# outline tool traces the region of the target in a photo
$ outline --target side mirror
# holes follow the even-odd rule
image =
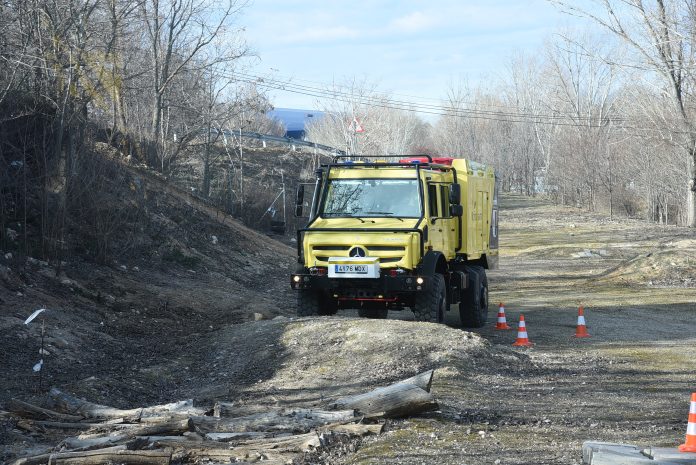
[[[302,217],[303,210],[304,196],[304,185],[300,184],[297,189],[296,195],[295,210],[295,216],[298,217]]]
[[[463,215],[463,206],[459,204],[452,204],[454,205],[450,205],[450,216],[453,217],[462,217]]]
[[[458,184],[451,184],[449,190],[449,203],[452,204],[460,204],[461,202],[461,186]]]

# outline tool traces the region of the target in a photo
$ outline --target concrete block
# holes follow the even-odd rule
[[[601,450],[594,452],[588,465],[657,465],[657,463],[643,455],[638,451]]]
[[[696,453],[681,452],[676,448],[664,448],[651,447],[644,449],[643,454],[652,459],[657,463],[661,463],[664,461],[677,464],[686,465],[696,465]]]
[[[582,451],[583,463],[587,465],[591,464],[593,455],[598,452],[603,451],[629,453],[636,453],[640,454],[640,448],[633,445],[593,441],[585,441],[582,446]]]

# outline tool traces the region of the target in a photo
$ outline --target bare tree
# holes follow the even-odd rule
[[[696,37],[696,7],[691,0],[596,0],[602,12],[578,7],[572,2],[554,0],[564,11],[589,18],[609,31],[631,47],[638,59],[636,66],[640,66],[660,77],[664,85],[663,91],[676,111],[677,118],[672,133],[672,140],[680,146],[687,160],[688,172],[686,203],[688,227],[696,227],[696,122],[687,102],[689,91],[694,83],[691,71],[695,65]]]
[[[245,46],[225,48],[222,54],[212,54],[210,45],[230,27],[235,16],[245,4],[236,0],[219,1],[215,0],[143,0],[140,6],[142,19],[147,33],[150,63],[152,71],[150,92],[151,98],[151,117],[150,136],[162,146],[167,138],[164,121],[167,116],[166,94],[178,76],[192,67],[203,68],[224,62],[229,63],[246,55],[248,51]],[[153,153],[163,172],[168,169],[168,155],[161,151]]]

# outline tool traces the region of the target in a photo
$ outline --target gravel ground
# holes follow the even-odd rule
[[[460,329],[455,307],[444,325],[414,323],[407,312],[391,312],[388,320],[363,320],[351,312],[318,319],[294,319],[294,294],[283,286],[284,264],[273,283],[228,281],[240,267],[222,251],[214,251],[228,266],[191,275],[185,269],[169,275],[163,271],[145,270],[139,276],[95,269],[84,270],[92,279],[73,273],[70,278],[95,286],[100,274],[127,306],[99,306],[54,283],[24,272],[22,292],[37,303],[46,298],[64,308],[60,338],[54,336],[51,384],[98,402],[126,408],[190,397],[207,406],[218,398],[252,406],[289,403],[319,406],[335,396],[364,391],[433,367],[436,371],[432,392],[441,404],[440,412],[386,423],[384,435],[351,443],[337,441],[331,449],[305,457],[303,463],[375,464],[579,464],[581,444],[588,439],[673,447],[684,439],[690,392],[696,388],[696,333],[692,322],[696,312],[696,290],[690,280],[696,260],[690,261],[692,230],[653,226],[635,221],[610,221],[579,211],[517,197],[505,197],[502,210],[500,270],[490,272],[491,302],[489,326],[473,332]],[[33,356],[23,354],[37,336],[20,325],[27,308],[1,315],[0,338],[19,356],[5,354],[7,382],[0,391],[1,400],[14,397],[40,402],[42,397],[25,371]],[[15,429],[11,421],[2,421],[0,429],[0,461],[16,453],[58,442],[53,438],[26,435]],[[516,331],[493,331],[494,317],[498,302],[504,302],[511,327],[524,312],[533,349],[512,348]],[[584,305],[591,339],[574,339],[577,306]],[[280,317],[269,321],[249,322],[252,311]],[[290,266],[292,250],[272,252]],[[18,306],[15,290],[1,297]],[[255,262],[249,255],[241,265]]]

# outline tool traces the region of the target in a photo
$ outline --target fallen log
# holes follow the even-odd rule
[[[286,432],[305,433],[318,426],[339,421],[352,421],[354,417],[354,410],[332,411],[309,409],[283,409],[283,410],[240,417],[228,418],[205,417],[193,416],[188,419],[190,428],[203,434],[217,432],[237,433],[254,431],[259,432]]]
[[[60,445],[72,450],[86,450],[120,444],[127,442],[139,436],[170,435],[180,435],[188,430],[188,420],[181,420],[175,422],[151,425],[130,425],[126,427],[121,426],[121,429],[107,434],[102,433],[90,434],[84,434],[74,437],[70,437],[63,440]]]
[[[57,465],[99,465],[107,463],[116,463],[126,465],[167,465],[171,462],[172,453],[172,449],[150,450],[136,450],[138,451],[127,450],[126,446],[118,446],[98,450],[79,452],[60,452],[22,458],[15,460],[11,465],[42,465],[46,464]]]
[[[80,399],[54,388],[49,391],[49,396],[51,403],[54,408],[73,415],[80,415],[85,418],[103,418],[107,419],[120,418],[140,419],[144,417],[153,416],[164,414],[176,416],[202,415],[206,413],[206,409],[199,408],[193,406],[193,401],[189,400],[154,406],[144,408],[126,409],[120,409],[109,406],[97,404]]]
[[[22,425],[28,426],[32,429],[43,428],[61,429],[70,430],[90,430],[108,427],[110,425],[106,425],[103,423],[94,423],[72,422],[61,422],[42,420],[21,420]],[[19,427],[20,422],[18,422]]]
[[[192,460],[206,460],[228,462],[232,459],[238,461],[261,461],[265,464],[267,460],[280,460],[280,463],[285,463],[298,453],[311,451],[321,446],[321,441],[315,432],[304,434],[247,441],[231,446],[225,446],[218,442],[208,441],[188,444],[184,441],[165,439],[156,440],[150,444],[155,447],[162,446],[175,448],[175,459]]]
[[[218,442],[227,442],[240,440],[255,439],[270,437],[273,437],[274,433],[264,432],[248,431],[250,432],[236,432],[214,433],[209,433],[205,434],[205,439]]]
[[[353,409],[360,415],[368,417],[400,417],[439,409],[438,404],[430,393],[417,385],[404,383],[405,380],[366,393],[338,399],[330,404],[330,408],[339,409]],[[422,378],[418,382],[422,383]]]
[[[409,384],[417,386],[427,392],[431,391],[432,382],[434,374],[434,370],[431,370],[418,374],[410,378],[400,381],[394,384]]]
[[[319,431],[330,431],[336,433],[360,437],[371,434],[378,435],[382,433],[384,426],[383,424],[337,424],[333,425],[328,425],[319,429]]]
[[[82,420],[83,416],[60,413],[52,410],[36,406],[32,404],[13,398],[8,401],[5,407],[6,409],[15,414],[20,416],[35,419],[46,419],[63,420],[69,422],[74,422]]]

